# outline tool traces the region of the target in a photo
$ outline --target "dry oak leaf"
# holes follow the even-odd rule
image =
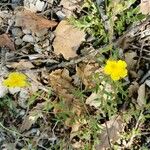
[[[11,67],[16,69],[19,70],[31,69],[35,67],[34,66],[30,61],[23,60],[18,61],[20,62],[16,62],[10,63],[10,65]]]
[[[23,10],[21,11],[17,11],[16,13],[15,22],[15,26],[20,26],[26,29],[30,30],[34,33],[39,32],[46,28],[52,28],[56,26],[57,24],[57,22],[43,18],[43,17],[36,14],[28,10]]]
[[[62,98],[71,99],[69,100],[73,99],[74,96],[70,93],[72,93],[71,89],[72,91],[74,88],[71,83],[72,79],[69,75],[69,71],[66,69],[59,69],[54,71],[50,74],[49,78],[50,84],[53,89],[58,95],[59,96],[61,96]]]
[[[73,58],[73,57],[77,56],[76,52],[80,45],[85,39],[85,33],[82,31],[76,28],[72,25],[70,25],[68,21],[64,20],[60,22],[55,31],[56,38],[55,38],[53,43],[54,51],[56,55],[62,54],[63,55],[65,59]]]
[[[3,34],[1,35],[0,36],[0,47],[6,47],[10,49],[11,50],[15,50],[15,48],[14,44],[8,35],[9,34]]]
[[[75,87],[71,84],[72,79],[69,75],[69,71],[66,69],[60,69],[53,71],[49,76],[49,84],[50,84],[52,88],[58,96],[59,98],[63,100],[67,108],[72,112],[78,115],[80,115],[82,109],[81,109],[79,101],[77,100],[73,94],[74,90],[75,92]],[[58,110],[55,109],[56,113],[58,111],[58,112],[62,110]]]
[[[76,67],[76,75],[80,78],[82,82],[85,86],[86,89],[90,89],[94,87],[95,87],[96,84],[95,83],[92,77],[94,73],[100,73],[100,74],[102,73],[102,69],[100,67],[98,63],[93,62],[89,62],[87,65],[87,63],[83,63],[79,64],[80,65]]]
[[[144,15],[150,14],[150,0],[141,0],[140,6],[140,10],[142,14],[146,14]]]

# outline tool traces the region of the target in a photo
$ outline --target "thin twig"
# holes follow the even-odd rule
[[[132,131],[132,135],[130,139],[126,145],[125,148],[130,148],[132,144],[134,139],[134,138],[138,135],[133,132],[136,131],[137,131],[141,123],[142,113],[143,115],[143,110],[141,111],[135,126],[133,130],[135,131]]]
[[[0,121],[0,127],[12,134],[14,135],[14,133],[20,136],[21,136],[23,135],[15,131],[9,129],[4,126],[3,125]]]
[[[106,130],[108,137],[107,135],[108,138],[108,140],[109,144],[111,150],[112,148],[110,138],[109,134],[110,135],[108,128],[107,123],[108,122],[105,122]]]

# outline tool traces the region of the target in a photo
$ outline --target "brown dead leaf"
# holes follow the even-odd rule
[[[28,10],[23,10],[25,11],[21,10],[23,11],[18,11],[16,14],[15,20],[15,24],[16,26],[20,26],[27,29],[32,31],[34,33],[39,32],[44,29],[47,28],[52,28],[56,26],[57,24],[57,22],[49,20],[46,19],[41,16],[38,15]]]
[[[123,133],[124,125],[124,124],[121,116],[113,116],[109,122],[108,120],[105,124],[101,125],[104,127],[102,133],[101,133],[99,138],[100,140],[100,144],[96,145],[96,150],[106,150],[104,149],[110,148],[110,142],[113,143],[111,142],[115,143],[119,138],[119,135],[122,131]]]
[[[14,44],[8,35],[9,34],[4,34],[0,35],[0,47],[4,47],[2,46],[9,48],[11,50],[15,50],[15,48]]]
[[[146,14],[144,15],[150,14],[150,0],[141,0],[140,6],[140,10],[142,14]]]
[[[73,57],[77,56],[76,52],[79,47],[82,41],[83,42],[85,39],[85,33],[76,28],[72,25],[69,24],[68,21],[64,20],[60,22],[55,31],[56,37],[54,40],[53,44],[54,50],[54,51],[57,55],[61,54],[63,55],[65,59],[73,58]]]
[[[57,69],[59,70],[54,71],[51,73],[49,78],[51,87],[52,87],[57,94],[63,98],[67,99],[71,101],[71,98],[72,100],[74,96],[72,94],[71,90],[75,89],[74,88],[71,83],[71,79],[72,80],[70,76],[69,75],[69,71],[66,69],[60,70],[62,69]]]
[[[72,79],[69,75],[69,71],[66,69],[59,69],[54,71],[50,74],[49,78],[49,82],[52,88],[61,100],[63,100],[67,108],[73,112],[77,115],[80,115],[82,110],[80,106],[79,100],[76,99],[73,93],[76,89],[75,88],[72,84],[72,82],[71,84]],[[63,110],[58,110],[58,111],[62,111]],[[57,110],[55,111],[57,112]]]
[[[87,64],[88,63],[84,63],[78,64],[80,65],[76,67],[76,73],[78,77],[79,75],[79,77],[85,86],[86,89],[90,89],[95,86],[95,83],[92,78],[93,74],[97,72],[97,73],[101,73],[102,71],[99,66],[99,64],[94,62],[90,62]]]
[[[34,65],[29,61],[23,60],[18,61],[20,62],[14,62],[10,64],[11,67],[18,70],[30,69],[34,68]]]

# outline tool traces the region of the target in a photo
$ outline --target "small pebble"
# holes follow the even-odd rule
[[[32,35],[24,35],[23,39],[21,39],[25,42],[34,43],[34,37],[33,39]]]
[[[30,132],[30,136],[32,136],[39,135],[40,131],[36,128],[32,128],[29,132]]]
[[[17,37],[21,37],[23,34],[23,33],[20,28],[13,28],[12,31],[13,36]]]
[[[17,38],[15,41],[16,46],[17,45],[21,45],[23,41],[21,40],[23,39]]]
[[[38,0],[37,0],[36,5],[35,4],[37,11],[43,11],[45,4],[45,2]]]
[[[59,19],[62,20],[67,16],[61,11],[57,11],[56,13]]]

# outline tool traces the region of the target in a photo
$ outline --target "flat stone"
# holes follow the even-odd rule
[[[16,27],[17,28],[13,28],[12,31],[13,36],[18,37],[24,36],[23,35],[23,31],[22,33],[21,29]]]
[[[33,39],[32,35],[24,35],[23,39],[21,39],[25,42],[34,43],[34,37]]]

